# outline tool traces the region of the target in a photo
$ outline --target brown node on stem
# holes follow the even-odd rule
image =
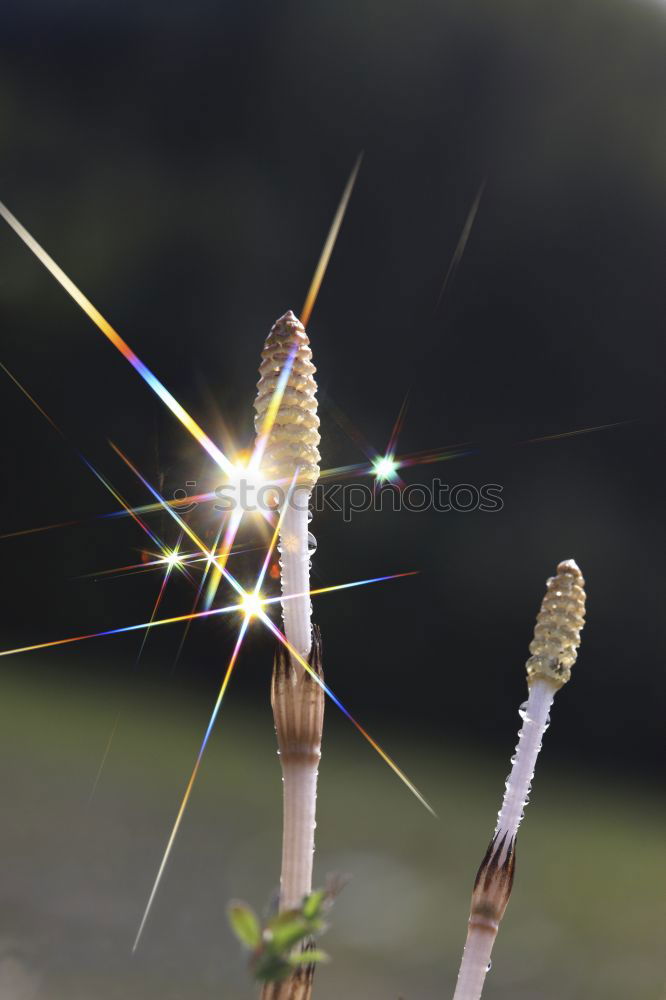
[[[507,840],[508,835],[505,831],[500,839],[498,832],[492,839],[478,871],[473,889],[469,923],[470,927],[487,930],[495,934],[510,898],[513,883],[515,867],[515,836]]]
[[[289,652],[281,642],[276,647],[271,688],[271,700],[280,755],[282,762],[296,759],[319,761],[321,754],[325,693],[320,683],[298,663],[293,662]],[[323,682],[321,633],[317,625],[312,626],[312,646],[307,662],[319,681]]]
[[[547,580],[547,589],[537,619],[533,640],[529,646],[531,655],[526,664],[528,683],[538,678],[549,679],[558,689],[570,679],[572,667],[576,661],[581,631],[585,623],[585,610],[586,596],[584,588],[585,582],[580,570],[574,560],[565,560],[558,565],[555,576]]]
[[[311,1000],[315,967],[315,963],[300,965],[288,979],[277,982],[266,983],[262,989],[261,1000]]]

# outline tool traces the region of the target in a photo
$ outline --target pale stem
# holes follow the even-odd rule
[[[314,854],[315,820],[318,759],[282,761],[283,779],[283,835],[280,904],[280,911],[296,908],[302,904],[303,898],[311,892]]]
[[[496,833],[507,830],[509,838],[515,835],[522,819],[524,807],[528,797],[537,759],[544,733],[547,727],[551,705],[557,689],[553,683],[546,679],[535,678],[529,686],[529,695],[524,710],[524,715],[512,768],[506,783],[506,788],[503,803],[497,820]]]
[[[495,875],[498,867],[512,850],[528,797],[543,736],[548,724],[549,713],[557,687],[550,680],[536,677],[530,684],[528,700],[522,710],[523,721],[519,734],[519,739],[492,843],[497,845]],[[511,888],[509,884],[506,894],[498,911],[491,891],[486,901],[483,897],[483,887],[475,888],[467,937],[453,1000],[480,1000],[497,931]],[[483,866],[482,884],[490,869]],[[492,864],[492,846],[490,852]]]
[[[280,909],[285,910],[300,906],[304,897],[311,892],[314,848],[317,778],[321,733],[311,734],[314,743],[294,748],[281,756],[283,779],[283,834]],[[302,657],[308,659],[312,647],[311,602],[309,593],[310,558],[308,552],[308,491],[296,489],[283,516],[280,539],[282,594],[290,598],[282,603],[285,632],[288,641]],[[294,662],[292,668],[298,676],[304,671],[300,664]],[[303,697],[294,690],[294,698]]]
[[[454,1000],[479,1000],[481,995],[490,960],[491,953],[497,932],[488,928],[470,927],[468,933],[454,996]]]
[[[310,559],[308,553],[308,533],[309,529],[307,491],[296,488],[283,518],[280,535],[282,595],[291,599],[283,601],[282,607],[286,638],[302,657],[308,658],[312,646],[310,583]]]

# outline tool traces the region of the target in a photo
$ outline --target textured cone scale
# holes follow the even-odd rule
[[[526,664],[529,683],[539,677],[547,679],[559,687],[570,679],[572,667],[576,660],[580,639],[580,634],[585,622],[585,600],[584,579],[576,563],[571,559],[558,564],[556,575],[547,581],[547,590],[538,615],[533,640],[529,646],[531,655]]]
[[[284,366],[293,358],[293,364],[266,443],[262,465],[263,476],[270,482],[282,481],[287,487],[298,467],[298,484],[311,490],[318,480],[320,455],[317,447],[320,441],[316,394],[317,386],[313,376],[316,370],[311,360],[312,354],[305,329],[293,312],[289,311],[272,326],[263,349],[255,408],[255,428],[258,435],[264,433],[264,424]]]

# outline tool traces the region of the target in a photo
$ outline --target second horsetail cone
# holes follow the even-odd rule
[[[263,347],[255,409],[255,428],[259,437],[268,430],[261,470],[266,480],[273,483],[280,481],[287,487],[298,469],[297,485],[312,490],[319,477],[319,419],[317,411],[315,372],[307,333],[296,315],[290,310],[274,323]],[[291,364],[285,384],[280,386],[281,377],[287,364]],[[276,391],[281,388],[284,394],[274,402]],[[276,412],[271,412],[271,404],[276,407]]]
[[[565,560],[557,566],[556,575],[547,581],[547,590],[541,605],[530,650],[531,655],[526,664],[529,684],[538,677],[549,680],[559,688],[570,679],[572,667],[576,661],[581,631],[585,623],[585,601],[584,580],[579,568],[574,560]]]

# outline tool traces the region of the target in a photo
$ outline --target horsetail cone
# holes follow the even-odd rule
[[[308,657],[312,646],[308,538],[308,499],[319,476],[319,426],[312,354],[305,329],[293,312],[289,311],[273,325],[262,351],[257,396],[255,402],[258,453],[262,455],[261,472],[268,484],[278,488],[276,495],[283,507],[280,534],[280,545],[283,619],[287,640],[300,656]],[[292,481],[294,485],[292,495],[286,500]]]
[[[298,469],[297,485],[312,490],[319,477],[320,454],[317,447],[320,441],[316,394],[317,386],[314,378],[315,368],[307,334],[299,319],[290,310],[274,323],[264,345],[257,387],[255,429],[260,437],[269,426],[262,464],[263,475],[268,482],[281,482],[287,488]],[[283,385],[285,366],[290,364],[291,368]]]
[[[548,579],[546,592],[537,619],[533,639],[529,647],[531,655],[526,664],[528,685],[538,678],[548,679],[558,688],[570,679],[572,667],[576,661],[581,631],[585,623],[585,602],[584,579],[574,560],[565,560],[558,565],[555,576]]]

